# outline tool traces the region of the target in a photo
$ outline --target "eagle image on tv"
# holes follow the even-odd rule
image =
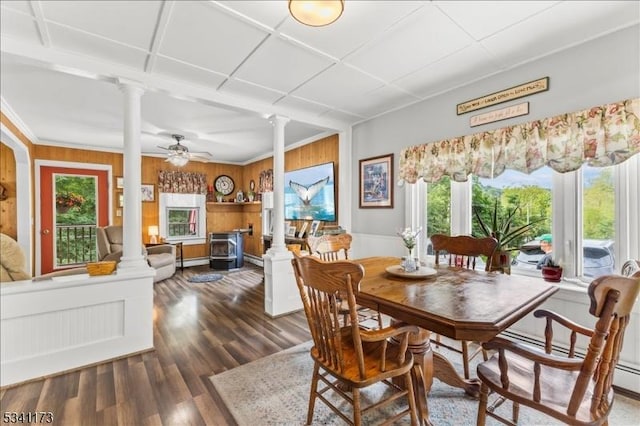
[[[336,221],[335,207],[334,166],[332,162],[291,171],[285,173],[285,192],[284,196],[285,206],[285,220],[313,220]]]

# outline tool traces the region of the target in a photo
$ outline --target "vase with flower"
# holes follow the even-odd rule
[[[398,235],[402,238],[404,246],[408,249],[408,255],[403,262],[402,267],[407,272],[415,272],[418,268],[418,262],[414,259],[413,254],[413,250],[416,245],[417,241],[417,237],[421,231],[421,229],[414,231],[409,228],[405,228],[402,232],[398,232]]]

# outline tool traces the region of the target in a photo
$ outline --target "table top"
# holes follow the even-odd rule
[[[529,313],[557,291],[557,287],[532,277],[507,275],[496,272],[477,271],[440,265],[435,276],[419,278],[404,278],[391,275],[384,270],[389,266],[399,264],[401,260],[393,257],[373,257],[355,260],[364,267],[365,273],[357,298],[358,303],[376,309],[395,318],[421,327],[457,340],[487,341]]]

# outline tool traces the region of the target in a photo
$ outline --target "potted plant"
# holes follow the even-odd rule
[[[215,193],[216,197],[216,201],[218,202],[222,202],[223,200],[223,193],[219,191],[216,191]]]
[[[560,282],[562,277],[563,269],[561,265],[552,258],[549,258],[547,262],[542,266],[541,270],[542,276],[545,281],[554,282]]]
[[[255,198],[255,192],[250,190],[247,194],[248,200],[249,202],[253,202]]]
[[[498,243],[494,255],[489,259],[487,259],[487,271],[500,270],[509,274],[511,265],[510,252],[520,249],[509,245],[515,240],[531,230],[536,223],[542,220],[531,221],[518,227],[512,227],[513,220],[519,208],[517,205],[513,210],[508,210],[504,218],[500,217],[498,200],[496,200],[491,216],[491,223],[488,224],[481,218],[479,209],[474,207],[473,211],[476,219],[484,235],[495,238]]]

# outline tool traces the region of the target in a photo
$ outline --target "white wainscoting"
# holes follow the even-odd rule
[[[640,336],[640,303],[636,302],[625,336],[624,345],[616,371],[613,384],[635,392],[640,393],[640,339],[636,336]],[[595,323],[595,318],[589,314],[589,300],[585,288],[566,284],[540,307],[554,311],[590,329]],[[350,256],[354,259],[373,256],[401,256],[405,255],[402,245],[397,236],[384,236],[368,234],[354,234]],[[543,345],[545,321],[535,317],[531,314],[510,328],[507,336],[527,341],[531,343]],[[562,331],[559,326],[555,332],[554,340],[560,348],[568,348],[569,333]],[[578,350],[580,354],[585,352],[586,345],[585,340],[579,340]]]
[[[114,275],[93,277],[87,275],[62,277],[41,282],[23,281],[3,284],[1,288],[0,354],[1,358],[0,385],[5,386],[100,362],[153,348],[153,270],[124,274],[120,272]]]

